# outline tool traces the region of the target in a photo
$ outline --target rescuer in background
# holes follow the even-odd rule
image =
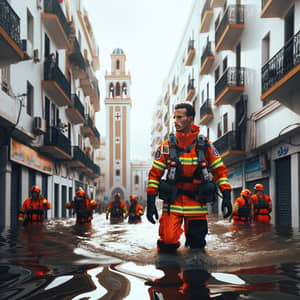
[[[143,207],[138,203],[138,196],[136,195],[131,195],[130,198],[130,204],[128,210],[128,222],[131,224],[135,224],[140,223],[142,222],[141,217],[144,213]]]
[[[121,200],[121,194],[117,192],[114,195],[114,200],[110,203],[108,205],[106,211],[106,217],[107,221],[110,215],[110,223],[113,224],[122,223],[127,216],[128,215],[127,208],[125,202]]]

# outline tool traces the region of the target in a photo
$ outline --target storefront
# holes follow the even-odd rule
[[[229,168],[228,171],[228,178],[230,183],[232,187],[233,197],[233,199],[235,199],[239,196],[242,189],[243,183],[243,168],[242,163],[240,163]]]

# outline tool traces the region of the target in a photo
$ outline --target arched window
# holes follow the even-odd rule
[[[112,98],[114,97],[114,87],[113,83],[110,83],[109,88],[109,97]]]
[[[127,96],[127,87],[126,83],[123,83],[122,88],[122,96],[125,95],[123,96]]]
[[[120,68],[120,61],[118,59],[116,62],[116,69],[119,70]]]
[[[120,96],[120,84],[119,81],[116,85],[116,96]]]

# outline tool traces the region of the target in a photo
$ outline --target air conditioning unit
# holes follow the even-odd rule
[[[33,52],[33,60],[36,64],[36,62],[40,62],[39,51],[39,49],[34,49]]]
[[[46,133],[46,120],[41,117],[34,117],[33,128],[33,130],[36,135],[40,135]]]

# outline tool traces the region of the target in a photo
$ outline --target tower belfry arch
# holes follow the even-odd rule
[[[130,117],[132,101],[130,97],[130,92],[131,78],[130,74],[126,69],[126,56],[124,52],[120,47],[113,50],[111,57],[111,68],[110,72],[106,71],[105,77],[106,89],[105,105],[106,119],[106,136],[107,140],[106,163],[107,176],[105,185],[108,198],[111,199],[115,191],[120,192],[123,199],[127,200],[129,197],[131,183],[130,178]]]

